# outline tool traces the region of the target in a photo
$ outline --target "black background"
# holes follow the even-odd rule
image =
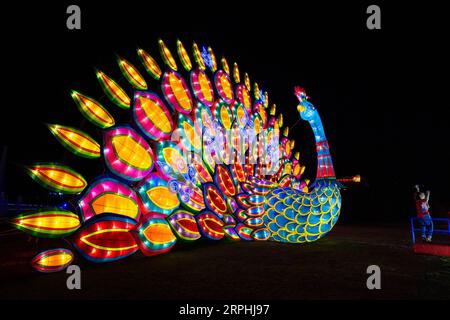
[[[293,86],[298,85],[304,87],[321,114],[330,145],[337,175],[343,177],[361,173],[363,183],[344,190],[342,218],[343,223],[405,221],[407,216],[413,215],[412,186],[420,182],[431,190],[433,215],[445,216],[450,208],[449,194],[450,164],[448,105],[448,37],[444,8],[440,5],[427,2],[427,7],[409,2],[397,2],[396,6],[379,2],[333,4],[319,1],[310,1],[261,3],[225,2],[217,4],[196,2],[180,4],[176,2],[95,2],[76,1],[72,3],[16,3],[3,11],[2,29],[3,73],[1,117],[1,145],[7,146],[6,189],[11,201],[20,196],[30,202],[42,201],[47,193],[24,174],[23,165],[44,161],[57,161],[70,165],[90,180],[103,170],[100,161],[78,158],[62,148],[45,127],[44,123],[54,123],[78,127],[100,140],[101,134],[79,114],[69,94],[72,88],[97,99],[111,111],[118,123],[128,120],[127,113],[112,105],[103,94],[95,78],[95,68],[102,70],[120,83],[125,83],[116,64],[116,54],[124,57],[140,68],[142,74],[147,75],[137,58],[136,47],[143,47],[159,61],[157,39],[162,38],[174,53],[177,37],[190,49],[193,39],[200,45],[210,45],[218,57],[224,55],[230,64],[238,62],[241,72],[249,72],[250,79],[269,91],[269,98],[284,115],[285,123],[292,128],[290,136],[295,138],[309,177],[315,176],[315,153],[312,132],[306,122],[298,120]],[[79,4],[82,12],[82,30],[66,29],[66,9],[69,4]],[[366,9],[369,4],[379,4],[382,14],[382,30],[366,29]],[[150,88],[158,83],[146,76]]]

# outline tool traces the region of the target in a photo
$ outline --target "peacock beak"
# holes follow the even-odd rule
[[[306,109],[304,106],[299,104],[297,107],[298,112],[301,113],[305,111]]]

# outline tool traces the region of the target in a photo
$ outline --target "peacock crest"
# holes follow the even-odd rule
[[[318,112],[309,101],[304,89],[294,88],[299,104],[297,108],[301,118],[310,124],[316,140],[317,162],[317,177],[313,184],[302,177],[305,167],[300,162],[300,153],[294,151],[295,141],[289,138],[289,128],[283,126],[283,115],[277,113],[275,104],[269,105],[269,94],[255,82],[252,87],[248,73],[242,75],[236,62],[231,69],[224,56],[219,63],[211,47],[200,48],[194,41],[190,55],[179,39],[176,44],[176,56],[163,41],[159,39],[160,62],[143,49],[136,50],[142,66],[138,67],[123,58],[118,58],[118,67],[129,85],[125,87],[99,69],[95,72],[100,86],[113,105],[131,113],[131,123],[118,124],[103,104],[82,92],[73,90],[71,95],[80,113],[91,123],[102,130],[102,141],[97,141],[79,129],[57,124],[48,125],[50,132],[61,144],[75,155],[103,161],[107,173],[87,182],[77,170],[58,163],[36,163],[27,168],[28,175],[48,190],[73,195],[75,206],[69,210],[52,208],[42,211],[20,214],[12,220],[16,227],[37,237],[66,237],[74,248],[57,248],[39,253],[32,261],[34,269],[44,272],[63,271],[74,259],[73,249],[86,259],[93,262],[106,262],[124,258],[138,251],[149,256],[168,252],[179,241],[191,242],[200,239],[240,241],[267,240],[296,243],[315,241],[329,232],[338,219],[341,202],[339,184],[336,180],[328,144]]]

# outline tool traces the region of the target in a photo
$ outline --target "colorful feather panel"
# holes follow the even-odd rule
[[[75,102],[79,110],[83,115],[88,120],[98,127],[103,128],[107,128],[111,127],[115,124],[115,120],[111,115],[100,103],[95,100],[91,98],[81,94],[73,90],[71,95]]]
[[[106,213],[92,218],[78,231],[74,235],[73,243],[75,247],[83,257],[92,262],[105,262],[112,261],[124,258],[136,252],[139,248],[137,243],[131,232],[136,227],[137,222],[129,217],[113,214]]]
[[[92,138],[87,134],[81,131],[74,128],[59,125],[53,124],[55,125],[48,125],[51,132],[58,140],[62,145],[75,154],[87,158],[100,158],[100,145]]]
[[[182,240],[191,241],[198,240],[201,236],[196,221],[194,217],[191,213],[182,210],[178,210],[169,217],[169,221],[173,229],[176,233]]]
[[[177,51],[183,66],[184,67],[186,71],[190,71],[192,69],[192,65],[191,60],[184,46],[180,40],[177,40]]]
[[[156,94],[149,92],[143,92],[137,91],[134,96],[134,103],[132,111],[135,122],[139,128],[147,138],[158,141],[169,138],[172,133],[174,126],[169,110],[161,99]]]
[[[197,215],[197,219],[200,231],[202,235],[211,240],[219,240],[223,238],[225,234],[222,228],[224,224],[213,212],[205,211]]]
[[[137,191],[145,209],[148,212],[155,212],[163,214],[168,215],[178,208],[180,204],[177,194],[169,189],[167,181],[163,179],[156,174],[152,173],[137,187]]]
[[[143,218],[141,222],[137,228],[137,232],[135,235],[137,242],[143,254],[147,256],[151,256],[164,253],[170,250],[174,246],[176,242],[176,238],[168,222],[163,218],[156,217],[152,217],[152,214]]]
[[[141,90],[146,90],[147,88],[147,84],[142,76],[139,72],[131,63],[126,60],[122,58],[118,58],[118,63],[121,71],[123,75],[134,88]]]
[[[103,90],[110,100],[114,103],[121,108],[126,109],[130,109],[131,100],[127,94],[114,80],[109,77],[104,73],[100,71],[97,71],[97,78]]]
[[[79,174],[67,166],[53,163],[38,163],[28,167],[27,171],[31,178],[39,183],[46,188],[52,191],[65,193],[68,194],[76,194],[81,192],[87,185],[86,180]]]
[[[78,203],[81,213],[81,218],[85,221],[97,215],[108,213],[113,213],[119,215],[126,216],[139,221],[140,216],[139,201],[135,191],[125,184],[112,178],[107,177],[98,179],[90,184],[89,188],[85,191]]]
[[[203,194],[206,207],[210,210],[217,214],[219,218],[222,218],[224,214],[226,214],[228,210],[227,203],[223,194],[214,184],[210,183],[203,184]]]
[[[241,240],[239,236],[235,230],[233,226],[224,226],[223,229],[225,236],[228,240],[235,241],[239,241]]]
[[[39,272],[48,273],[61,271],[67,268],[71,264],[74,259],[73,253],[67,249],[60,248],[56,249],[53,249],[41,252],[32,259],[31,264],[34,269]]]
[[[225,58],[217,60],[212,48],[194,43],[189,54],[181,42],[177,41],[176,52],[169,50],[170,46],[159,39],[160,66],[155,59],[142,49],[138,49],[138,55],[147,72],[160,83],[152,88],[138,68],[123,58],[118,58],[118,66],[124,78],[117,82],[101,71],[96,72],[98,81],[110,102],[100,97],[105,106],[112,103],[123,109],[131,109],[131,124],[116,126],[114,118],[98,101],[74,91],[72,96],[79,110],[86,119],[102,129],[103,140],[99,143],[86,133],[75,128],[53,124],[49,126],[50,131],[63,146],[76,155],[87,158],[101,158],[107,172],[89,183],[77,172],[66,166],[53,163],[37,163],[27,169],[31,177],[48,189],[59,193],[76,194],[77,212],[55,209],[21,214],[12,220],[15,227],[35,236],[52,238],[69,236],[76,250],[86,259],[93,262],[106,262],[125,258],[140,249],[144,255],[151,256],[167,252],[175,246],[177,240],[194,241],[202,237],[212,240],[226,239],[233,241],[271,240],[296,243],[314,241],[327,234],[336,222],[340,211],[339,185],[335,183],[329,148],[324,135],[316,146],[319,157],[320,174],[314,185],[308,188],[308,179],[300,180],[306,168],[299,163],[299,155],[294,149],[295,141],[289,138],[289,127],[283,127],[283,114],[276,114],[276,105],[269,106],[269,95],[246,73],[240,74],[237,63],[231,70]],[[72,263],[74,256],[67,248],[43,251],[32,260],[33,268],[44,273],[62,270]],[[303,119],[309,118],[307,111],[312,113],[313,119],[309,121],[315,133],[322,133],[320,118],[302,89],[296,89],[295,93],[300,103],[298,110]],[[113,114],[125,111],[116,109]]]
[[[136,181],[140,180],[149,174],[153,168],[154,164],[154,155],[148,143],[134,130],[128,127],[115,127],[104,132],[104,144],[103,153],[106,164],[110,171],[121,178],[132,181]]]

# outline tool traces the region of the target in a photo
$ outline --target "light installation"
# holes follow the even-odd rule
[[[61,248],[44,251],[38,254],[32,259],[31,264],[34,269],[40,272],[47,273],[61,271],[68,267],[74,259],[74,255],[70,250]]]
[[[318,111],[310,101],[304,89],[295,88],[299,116],[310,124],[315,137],[317,160],[317,175],[314,183],[303,177],[305,166],[301,164],[300,152],[294,150],[296,141],[289,137],[289,130],[275,104],[269,102],[269,95],[258,83],[251,83],[248,73],[242,75],[236,62],[229,65],[225,57],[216,58],[212,48],[193,44],[191,53],[179,39],[173,47],[160,40],[154,50],[137,49],[137,54],[142,66],[134,65],[123,57],[117,59],[119,69],[124,79],[112,78],[102,71],[95,71],[98,81],[107,98],[101,102],[74,90],[71,94],[77,108],[88,121],[102,130],[102,137],[97,140],[79,129],[57,124],[48,125],[51,133],[72,155],[103,162],[106,172],[88,183],[81,174],[83,168],[72,168],[56,163],[35,163],[26,168],[30,176],[48,190],[73,196],[69,210],[50,208],[36,212],[21,213],[11,221],[18,229],[37,237],[66,238],[73,247],[51,249],[39,253],[30,261],[34,269],[41,272],[53,272],[65,269],[75,258],[75,253],[92,262],[106,262],[125,258],[139,251],[147,257],[164,253],[184,242],[194,242],[200,239],[238,241],[274,241],[294,243],[312,242],[321,238],[330,231],[338,219],[341,207],[340,184],[336,179],[329,147]],[[114,112],[130,112],[131,123],[116,124],[109,110],[118,107]],[[160,59],[150,55],[159,51]]]

